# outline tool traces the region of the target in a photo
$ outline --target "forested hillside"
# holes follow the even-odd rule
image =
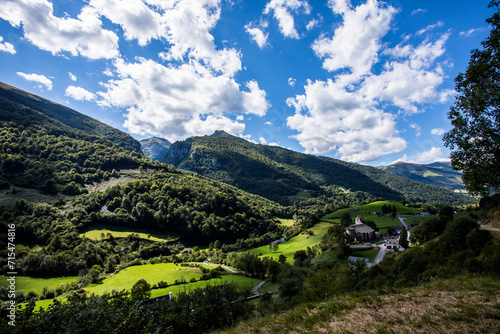
[[[19,199],[12,208],[0,208],[0,215],[4,224],[15,224],[17,243],[21,244],[38,245],[43,251],[26,251],[18,252],[18,268],[21,273],[32,275],[76,274],[83,269],[87,270],[96,264],[113,271],[120,264],[124,265],[133,260],[148,259],[160,255],[167,256],[171,254],[171,249],[180,250],[174,243],[140,241],[133,238],[127,241],[119,242],[110,238],[94,241],[78,237],[79,233],[95,225],[127,227],[167,233],[177,232],[181,242],[189,241],[204,244],[218,240],[222,243],[235,243],[239,238],[243,238],[256,245],[265,244],[281,236],[283,232],[274,220],[274,215],[285,214],[285,209],[263,198],[249,194],[230,186],[189,173],[169,168],[164,168],[147,179],[112,187],[103,192],[97,191],[68,199],[65,206],[63,200],[53,206],[45,204],[35,204]],[[0,266],[4,268],[7,263],[6,257],[1,257]]]
[[[261,195],[284,204],[289,204],[300,195],[311,198],[329,194],[324,190],[329,187],[340,187],[351,192],[361,191],[373,197],[380,197],[386,199],[428,202],[440,202],[448,204],[456,204],[473,202],[470,198],[454,194],[449,191],[410,180],[372,167],[353,164],[330,158],[304,154],[274,146],[258,145],[226,133],[218,132],[212,136],[194,137],[181,142],[174,143],[162,160],[179,168],[194,171],[211,178],[234,185],[239,188]]]
[[[112,272],[129,263],[158,256],[169,256],[183,247],[177,241],[205,244],[216,241],[229,244],[245,239],[251,246],[264,244],[282,236],[282,228],[276,223],[275,216],[291,216],[290,210],[264,198],[190,172],[178,170],[171,166],[152,161],[139,152],[123,148],[103,137],[65,124],[25,105],[0,96],[0,183],[5,197],[24,188],[31,188],[54,198],[53,205],[42,203],[35,204],[19,198],[12,207],[0,205],[0,216],[4,230],[8,224],[16,225],[16,243],[23,246],[16,256],[19,272],[31,275],[77,274],[98,265]],[[98,241],[82,238],[78,235],[95,225],[156,231],[178,236],[175,242],[156,242],[132,237],[125,240],[106,238]],[[140,177],[136,180],[115,182],[122,174],[121,169],[133,169]],[[0,265],[5,271],[7,250],[2,249]],[[108,187],[97,187],[107,180]],[[89,192],[89,184],[94,189],[102,189]],[[77,112],[65,110],[71,114]]]
[[[0,166],[1,170],[0,179],[0,188],[7,188],[11,185],[36,189],[48,194],[54,194],[60,192],[70,195],[86,192],[83,185],[103,180],[115,175],[117,170],[124,168],[137,168],[142,164],[147,166],[151,164],[150,160],[145,158],[141,153],[121,147],[104,137],[65,125],[59,121],[25,105],[0,97]],[[134,140],[132,144],[139,143]]]
[[[128,150],[140,152],[140,143],[128,134],[114,128],[88,116],[82,114],[72,109],[45,99],[41,97],[15,88],[4,83],[0,82],[0,99],[3,101],[9,101],[15,104],[22,105],[34,111],[39,112],[47,117],[51,121],[55,120],[75,130],[81,130],[88,134],[92,134],[108,140],[117,145]],[[9,108],[2,107],[0,110],[3,117],[13,116],[12,115],[3,113],[9,112]],[[30,120],[29,118],[24,118],[20,124],[26,127]],[[54,125],[58,128],[58,122]]]

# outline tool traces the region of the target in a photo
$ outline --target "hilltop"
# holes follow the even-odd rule
[[[57,121],[74,130],[80,130],[90,135],[94,135],[107,140],[125,149],[137,152],[141,151],[140,143],[128,134],[99,121],[93,118],[80,113],[70,108],[46,99],[31,93],[29,93],[4,83],[0,82],[0,99],[1,107],[0,120],[17,122],[25,127],[34,124],[34,120],[27,116],[21,119],[12,112],[17,104],[29,109],[31,113],[36,112],[45,115],[44,122],[50,122]],[[38,121],[42,118],[37,115],[36,120]]]
[[[142,152],[149,158],[156,161],[160,161],[162,157],[163,157],[170,147],[171,143],[167,140],[163,138],[152,137],[150,138],[141,140],[140,143]]]

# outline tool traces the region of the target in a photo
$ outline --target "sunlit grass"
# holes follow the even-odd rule
[[[41,294],[45,286],[49,289],[55,289],[59,288],[62,284],[66,284],[78,279],[78,276],[67,276],[47,278],[40,278],[24,276],[16,276],[16,291],[23,291],[25,294],[32,291],[38,293],[36,294]],[[7,286],[8,282],[7,281],[8,276],[2,275],[0,277],[0,286]]]
[[[332,224],[328,222],[321,222],[308,230],[314,234],[310,235],[306,232],[303,232],[287,241],[278,245],[278,250],[275,252],[270,249],[269,245],[259,247],[251,250],[252,253],[261,256],[267,256],[277,261],[281,254],[286,255],[288,263],[293,263],[293,255],[299,250],[305,250],[309,247],[312,247],[320,243],[324,235]]]
[[[200,268],[176,266],[174,263],[162,263],[158,264],[149,264],[129,267],[121,271],[115,275],[106,279],[99,284],[94,284],[84,289],[88,292],[100,295],[113,290],[119,291],[124,289],[129,291],[136,282],[141,279],[145,279],[151,285],[156,284],[162,281],[172,284],[177,280],[179,282],[183,281],[188,282],[193,278],[198,280],[202,275]]]
[[[159,289],[155,289],[151,291],[151,297],[153,298],[161,296],[168,295],[171,291],[174,297],[175,296],[183,292],[188,292],[198,288],[204,288],[209,285],[211,286],[215,285],[219,285],[227,283],[233,283],[242,288],[246,288],[250,289],[259,283],[260,281],[257,279],[239,275],[223,275],[219,278],[216,278],[208,280],[204,280],[183,284],[175,285],[164,288]]]
[[[109,232],[114,238],[123,238],[127,237],[133,233],[137,235],[141,238],[153,241],[162,241],[160,242],[175,241],[178,237],[174,235],[148,231],[147,230],[135,229],[127,227],[123,227],[99,225],[93,225],[85,232],[79,235],[94,240],[101,240],[103,233],[106,239]]]

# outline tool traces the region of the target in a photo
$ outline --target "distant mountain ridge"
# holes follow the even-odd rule
[[[383,170],[415,181],[437,186],[454,191],[463,191],[466,189],[462,181],[462,173],[453,169],[450,162],[436,162],[429,164],[420,164],[399,162],[391,165],[380,167]]]
[[[169,149],[172,143],[166,139],[162,138],[154,137],[149,138],[141,140],[140,143],[142,152],[149,158],[156,161],[160,161],[165,154]]]
[[[36,95],[19,89],[4,83],[0,82],[0,99],[4,99],[27,107],[33,110],[37,111],[74,129],[81,130],[94,135],[104,138],[125,149],[137,152],[141,152],[141,144],[130,135],[90,117],[80,113],[70,108],[51,101]]]
[[[324,189],[330,187],[340,187],[348,191],[360,191],[368,193],[373,197],[380,197],[386,199],[400,200],[408,196],[414,201],[431,202],[461,203],[470,201],[470,199],[437,187],[421,183],[372,167],[344,162],[336,159],[299,153],[279,147],[255,144],[241,138],[218,131],[211,136],[193,137],[173,143],[162,160],[179,168],[196,172],[200,174],[235,186],[249,192],[286,204],[297,194],[306,192],[313,197],[325,194]]]

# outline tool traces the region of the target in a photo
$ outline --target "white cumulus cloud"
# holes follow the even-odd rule
[[[3,0],[0,9],[0,17],[15,27],[21,27],[24,31],[24,37],[39,48],[57,54],[68,52],[74,56],[79,55],[92,59],[104,58],[108,59],[117,57],[119,53],[118,48],[118,37],[114,32],[103,29],[102,24],[95,9],[89,6],[84,6],[76,18],[66,17],[62,18],[54,16],[53,4],[46,0]]]
[[[251,36],[253,41],[262,49],[268,44],[268,40],[269,34],[264,32],[264,30],[268,25],[267,21],[263,21],[260,25],[256,26],[255,24],[251,23],[248,24],[244,27],[246,32]]]
[[[119,59],[115,63],[117,78],[104,83],[105,90],[97,93],[101,98],[99,103],[104,106],[127,107],[126,120],[124,126],[134,133],[158,135],[174,140],[183,139],[190,136],[210,133],[218,129],[234,134],[241,133],[245,127],[244,123],[232,120],[227,116],[233,114],[239,115],[250,114],[264,116],[270,105],[266,98],[266,92],[260,89],[256,81],[248,81],[243,88],[231,77],[224,75],[218,75],[194,60],[189,63],[176,66],[165,66],[152,60],[140,59],[132,64]]]
[[[16,54],[16,51],[14,47],[11,43],[5,42],[3,42],[3,38],[4,37],[0,36],[0,51],[7,52],[7,53]]]
[[[334,75],[326,80],[308,81],[304,88],[304,93],[287,99],[287,104],[295,109],[295,115],[288,117],[286,126],[299,132],[294,136],[308,153],[321,154],[335,152],[344,160],[363,163],[375,160],[386,154],[401,152],[407,147],[407,142],[401,137],[396,123],[398,112],[408,114],[423,112],[422,106],[428,103],[444,103],[453,92],[439,88],[445,76],[442,65],[438,60],[445,52],[445,45],[450,33],[445,33],[433,39],[428,38],[416,45],[411,44],[411,38],[405,37],[399,45],[382,49],[382,39],[390,29],[391,22],[398,10],[384,3],[373,0],[369,0],[354,8],[349,0],[332,0],[328,3],[334,13],[339,14],[343,20],[341,24],[334,27],[333,37],[320,36],[311,46],[318,57],[323,59],[323,67]],[[412,124],[417,136],[422,132],[418,125]]]
[[[399,137],[394,116],[375,107],[371,101],[357,94],[347,92],[342,84],[329,80],[325,82],[321,81],[309,82],[305,89],[305,94],[291,98],[287,101],[289,105],[295,107],[296,114],[287,118],[287,126],[300,132],[295,137],[305,149],[307,153],[321,154],[336,150],[343,160],[358,162],[366,162],[374,160],[385,154],[400,152],[408,145],[405,140]],[[305,110],[306,114],[301,113]]]
[[[65,91],[65,95],[71,97],[76,100],[81,101],[92,101],[96,99],[96,95],[94,93],[90,92],[85,89],[81,87],[71,86],[69,86]]]
[[[420,152],[408,157],[405,153],[402,158],[399,159],[392,163],[398,162],[421,163],[432,163],[432,162],[445,160],[447,159],[442,158],[442,149],[437,147],[432,147],[432,148],[426,151]]]
[[[140,45],[144,46],[152,39],[160,39],[165,35],[167,27],[161,15],[148,7],[143,1],[139,0],[90,0],[89,5],[93,7],[102,15],[106,17],[112,22],[121,26],[124,30],[125,38],[128,40],[136,39]]]
[[[390,28],[390,23],[397,10],[390,6],[385,7],[375,0],[369,0],[355,8],[351,8],[350,2],[346,0],[340,0],[336,1],[330,1],[329,4],[335,14],[339,14],[343,20],[343,24],[335,30],[333,37],[322,36],[315,41],[312,47],[317,56],[324,59],[322,67],[329,71],[334,71],[346,68],[359,75],[363,75],[369,73],[372,67],[378,61],[378,53],[381,48],[381,38],[387,33]]]
[[[439,128],[435,128],[431,130],[431,134],[439,136],[445,135],[443,134],[447,131],[445,129]]]
[[[310,4],[306,1],[296,0],[272,0],[267,3],[263,12],[264,14],[268,14],[273,13],[274,18],[276,18],[279,24],[280,30],[283,35],[288,38],[299,39],[300,36],[295,27],[295,21],[292,13],[296,13],[302,8],[305,14],[309,14],[311,10]]]
[[[36,83],[38,88],[41,89],[42,87],[43,86],[47,88],[47,90],[52,90],[53,86],[53,84],[51,80],[45,76],[44,75],[34,74],[28,74],[21,72],[17,72],[17,75],[21,76],[23,78],[28,81]]]

